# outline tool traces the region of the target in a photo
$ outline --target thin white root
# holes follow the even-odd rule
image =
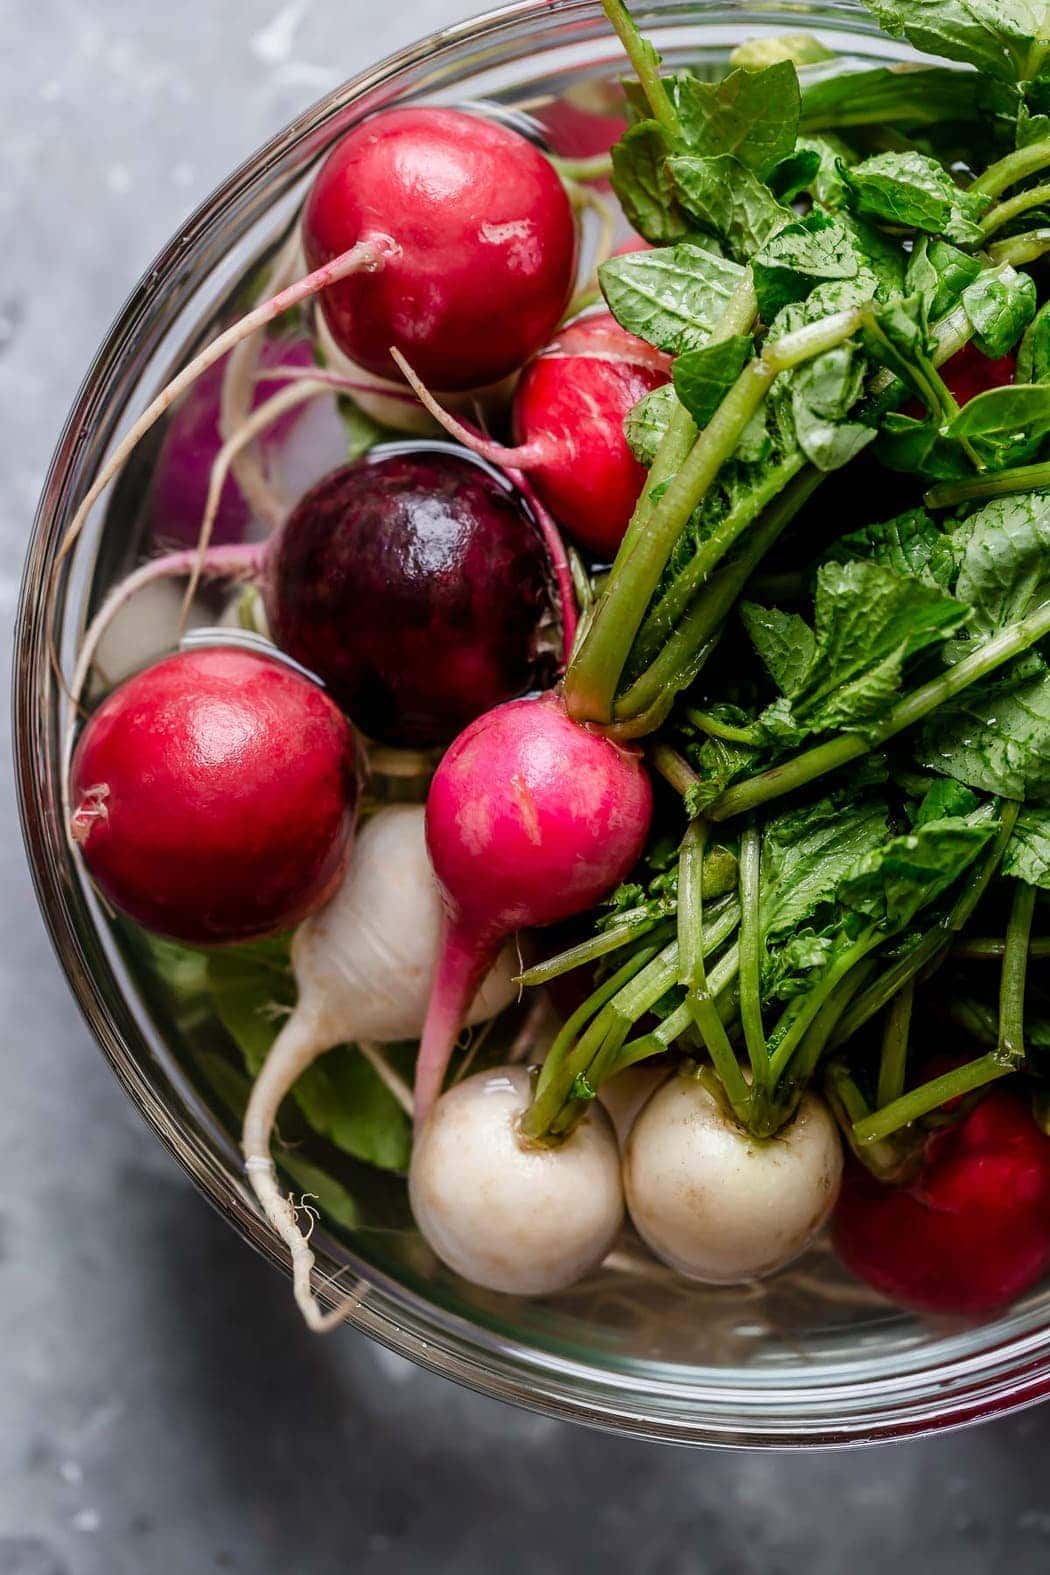
[[[280,1105],[301,1074],[331,1045],[322,1024],[312,1015],[297,1010],[292,1013],[271,1048],[252,1089],[245,1114],[242,1141],[246,1172],[268,1221],[290,1252],[295,1300],[309,1328],[322,1333],[343,1322],[356,1303],[351,1297],[327,1313],[321,1308],[313,1289],[312,1273],[316,1262],[306,1234],[299,1228],[297,1211],[291,1199],[280,1191],[275,1165],[269,1150]]]
[[[224,442],[239,430],[251,414],[261,350],[265,341],[262,331],[257,331],[234,348],[224,368],[220,398],[219,432]],[[233,465],[233,475],[253,514],[272,527],[279,525],[286,508],[286,499],[272,483],[262,456],[255,444],[238,454]],[[278,252],[264,288],[268,297],[286,288],[303,269],[302,246],[299,224],[295,223]]]
[[[410,1118],[413,1114],[413,1097],[411,1089],[386,1060],[377,1044],[371,1041],[359,1040],[356,1045],[361,1054]]]
[[[375,272],[400,251],[393,238],[381,234],[369,237],[260,304],[218,336],[184,367],[148,405],[106,460],[79,505],[56,554],[53,571],[54,576],[75,545],[96,502],[123,467],[137,445],[178,398],[206,371],[244,340],[286,312],[356,272]]]
[[[212,464],[205,510],[184,598],[180,626],[183,630],[201,579],[207,568],[207,556],[224,486],[236,457],[263,431],[283,414],[308,400],[330,392],[330,384],[318,378],[295,383],[277,393],[246,418],[242,426],[224,444]]]

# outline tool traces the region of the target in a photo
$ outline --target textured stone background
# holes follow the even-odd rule
[[[0,886],[0,1575],[201,1575],[213,1569],[284,1575],[434,1571],[458,1575],[605,1568],[678,1575],[874,1572],[1045,1571],[1050,1559],[1050,1408],[953,1438],[833,1457],[695,1455],[607,1439],[500,1407],[421,1373],[350,1333],[319,1344],[302,1332],[281,1282],[213,1215],[135,1115],[91,1043],[50,953],[23,868],[4,749]],[[468,0],[410,0],[400,7],[345,0],[183,0],[176,6],[117,0],[0,0],[0,617],[9,628],[33,505],[58,427],[93,350],[132,282],[189,208],[278,125],[360,65],[457,16]]]

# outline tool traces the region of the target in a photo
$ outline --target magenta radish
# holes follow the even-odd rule
[[[442,390],[473,388],[495,382],[522,365],[549,337],[566,309],[575,279],[578,234],[569,198],[550,161],[524,137],[505,126],[459,110],[421,107],[395,110],[368,119],[341,139],[316,175],[303,215],[303,238],[309,266],[318,269],[378,232],[395,238],[398,250],[379,274],[343,281],[323,297],[322,310],[340,350],[376,375],[392,376],[391,345],[407,355],[427,382]]]
[[[550,695],[506,703],[476,720],[451,744],[432,781],[427,803],[427,841],[445,906],[447,925],[417,1065],[415,1095],[417,1123],[425,1119],[441,1091],[451,1049],[477,985],[505,940],[520,928],[552,924],[591,907],[624,877],[641,855],[653,810],[651,782],[639,755],[571,722],[559,697]]]
[[[302,238],[312,272],[278,290],[215,338],[159,393],[116,446],[80,502],[62,544],[58,562],[72,549],[93,507],[145,434],[206,370],[285,313],[321,295],[336,343],[352,360],[374,371],[391,372],[390,346],[409,352],[435,388],[453,390],[483,386],[517,369],[546,342],[565,310],[574,285],[578,241],[576,219],[565,189],[549,160],[520,134],[475,115],[448,109],[422,107],[378,113],[341,138],[318,173],[303,215]],[[379,287],[331,292],[356,276],[358,286],[369,279]]]
[[[291,1251],[296,1299],[311,1327],[324,1328],[344,1314],[323,1315],[314,1300],[310,1277],[314,1257],[296,1223],[294,1206],[281,1194],[270,1149],[280,1106],[299,1077],[322,1053],[339,1044],[357,1044],[402,1100],[410,1098],[386,1065],[378,1045],[420,1036],[441,935],[442,907],[426,852],[423,806],[390,804],[366,819],[356,838],[345,874],[329,903],[299,926],[292,943],[292,962],[297,988],[297,1004],[270,1050],[252,1090],[244,1121],[242,1143],[249,1177],[270,1222]],[[497,1014],[514,999],[516,958],[508,949],[499,957],[478,991],[468,1021],[481,1022]]]
[[[414,1142],[409,1184],[412,1212],[422,1235],[442,1261],[473,1284],[508,1294],[539,1297],[568,1287],[600,1263],[615,1240],[623,1220],[623,1198],[617,1142],[605,1110],[595,1104],[567,1138],[555,1148],[534,1144],[521,1137],[520,1120],[530,1101],[530,1076],[525,1068],[511,1065],[476,1074],[450,1089],[438,1101]]]
[[[159,542],[189,545],[197,540],[208,497],[212,468],[224,442],[219,428],[222,388],[230,358],[210,368],[182,398],[172,413],[152,472],[146,510],[152,537]],[[250,506],[234,477],[226,477],[219,496],[212,534],[217,544],[242,540],[251,518]],[[312,366],[312,348],[308,339],[298,336],[264,341],[258,352],[261,371],[294,370],[301,372]],[[260,439],[266,456],[272,458],[300,413],[293,411],[273,423]],[[249,408],[256,409],[282,388],[282,382],[265,376],[255,382]]]
[[[78,694],[101,634],[129,596],[158,579],[196,574],[259,585],[270,631],[282,650],[316,674],[363,732],[384,742],[408,747],[444,743],[473,718],[541,681],[556,666],[549,648],[556,636],[551,567],[544,537],[509,485],[473,457],[442,445],[375,453],[326,477],[301,500],[281,529],[264,543],[216,547],[199,556],[188,550],[142,565],[104,603],[84,640],[72,689]],[[566,636],[574,625],[572,606],[561,618]]]
[[[630,451],[624,433],[624,417],[645,394],[670,380],[670,359],[620,327],[608,312],[577,320],[562,330],[545,350],[528,364],[517,386],[512,407],[516,446],[508,447],[486,440],[442,409],[404,357],[398,363],[427,409],[462,443],[491,462],[525,472],[542,501],[573,540],[603,560],[614,558],[647,474]]]
[[[357,793],[353,737],[346,720],[319,687],[278,659],[214,646],[181,653],[153,665],[115,690],[91,717],[78,741],[71,765],[69,830],[96,885],[116,907],[153,931],[196,946],[245,941],[286,929],[324,902],[341,878],[353,835]]]

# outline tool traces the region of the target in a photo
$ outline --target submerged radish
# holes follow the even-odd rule
[[[739,1127],[698,1079],[679,1075],[654,1094],[631,1129],[625,1149],[624,1183],[629,1213],[636,1229],[655,1255],[687,1277],[710,1283],[731,1284],[767,1276],[802,1254],[834,1208],[842,1173],[842,1150],[835,1124],[824,1103],[808,1092],[792,1122],[772,1139],[758,1141]]]
[[[418,1060],[415,1089],[417,1122],[425,1118],[440,1093],[452,1045],[479,982],[505,939],[520,928],[552,924],[593,906],[626,876],[641,854],[653,812],[651,783],[640,755],[571,722],[559,698],[549,695],[507,703],[477,720],[452,743],[434,776],[427,802],[427,841],[447,913],[447,927]]]
[[[353,737],[346,720],[320,688],[282,661],[242,650],[214,647],[179,653],[144,670],[112,693],[92,715],[78,741],[71,765],[71,833],[95,882],[112,904],[148,928],[195,946],[243,941],[273,933],[295,923],[326,900],[342,875],[353,832],[357,787]]]
[[[902,1305],[937,1314],[980,1316],[1004,1307],[1050,1272],[1050,1138],[1038,1128],[1023,1102],[1005,1089],[993,1089],[962,1119],[927,1138],[922,1168],[917,1177],[900,1188],[879,1181],[857,1163],[851,1166],[833,1221],[833,1242],[842,1261],[858,1276]]]
[[[326,292],[321,307],[338,346],[350,359],[376,374],[396,375],[389,351],[393,345],[410,359],[428,383],[443,391],[472,388],[495,382],[521,366],[547,340],[565,311],[574,283],[577,249],[576,224],[567,193],[551,162],[523,136],[504,125],[455,109],[419,107],[389,111],[366,120],[341,138],[317,174],[303,216],[303,237],[309,265],[316,270],[377,234],[392,236],[396,247],[380,272],[350,276]]]
[[[670,380],[670,359],[620,327],[608,312],[580,319],[561,330],[549,346],[526,367],[512,401],[516,447],[505,447],[480,437],[441,409],[427,392],[415,366],[404,363],[406,374],[428,409],[463,443],[489,460],[527,473],[539,496],[568,534],[579,544],[601,558],[614,558],[647,474],[631,452],[624,433],[624,419],[644,395]]]
[[[301,1074],[325,1051],[342,1043],[387,1042],[416,1038],[421,1030],[441,934],[442,910],[425,847],[424,810],[417,805],[390,805],[368,818],[359,832],[346,874],[330,902],[299,927],[292,943],[292,961],[298,992],[297,1005],[274,1043],[253,1088],[244,1120],[242,1144],[251,1181],[270,1221],[291,1250],[297,1300],[311,1326],[323,1327],[326,1321],[314,1301],[309,1280],[313,1257],[295,1221],[295,1210],[280,1192],[270,1146],[280,1105]],[[516,995],[514,956],[505,953],[481,983],[468,1020],[479,1023],[501,1011]]]
[[[503,1293],[532,1296],[551,1294],[572,1284],[604,1259],[623,1222],[623,1199],[617,1143],[610,1121],[600,1106],[593,1106],[563,1143],[550,1147],[527,1142],[520,1133],[520,1120],[530,1101],[530,1076],[523,1067],[509,1066],[479,1073],[452,1088],[439,1100],[415,1140],[409,1182],[413,1214],[421,1233],[442,1261],[471,1282]]]
[[[554,652],[574,625],[574,612],[544,536],[512,488],[474,457],[440,444],[377,453],[332,473],[308,492],[278,531],[263,543],[212,548],[200,558],[190,550],[146,563],[105,602],[86,637],[80,660],[81,674],[91,662],[93,647],[124,601],[144,584],[202,569],[205,576],[258,584],[269,628],[278,646],[317,675],[362,731],[384,742],[406,746],[441,744],[481,713],[537,684],[555,669]]]

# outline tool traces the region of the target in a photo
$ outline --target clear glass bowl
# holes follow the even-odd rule
[[[236,1119],[204,1070],[222,1050],[219,1026],[160,987],[140,942],[104,914],[69,852],[60,824],[61,737],[67,710],[49,659],[45,599],[53,580],[59,590],[57,634],[67,665],[86,614],[143,547],[141,503],[156,445],[144,444],[70,556],[58,562],[57,544],[113,438],[220,318],[232,315],[236,286],[293,216],[308,172],[334,137],[364,113],[404,100],[488,100],[518,109],[618,76],[624,60],[595,0],[526,1],[436,34],[366,72],[310,110],[237,171],[183,226],[132,294],[96,358],[64,429],[48,478],[28,555],[18,624],[15,702],[17,766],[27,849],[54,944],[86,1017],[128,1094],[209,1199],[243,1236],[276,1261],[284,1263],[245,1186],[236,1145]],[[352,1294],[355,1326],[416,1361],[489,1394],[555,1415],[649,1438],[704,1444],[794,1446],[857,1443],[955,1426],[1034,1402],[1050,1388],[1050,1299],[1035,1292],[999,1320],[974,1328],[935,1327],[903,1315],[851,1283],[824,1248],[761,1288],[717,1290],[685,1285],[646,1260],[630,1243],[586,1285],[546,1302],[523,1302],[478,1291],[444,1271],[409,1227],[402,1189],[345,1162],[342,1179],[355,1198],[365,1230],[318,1230],[313,1238],[322,1277],[339,1276],[338,1295]],[[717,65],[741,38],[788,29],[813,31],[838,50],[873,59],[903,58],[908,51],[876,34],[866,16],[848,2],[746,6],[658,0],[637,14],[669,62]]]

